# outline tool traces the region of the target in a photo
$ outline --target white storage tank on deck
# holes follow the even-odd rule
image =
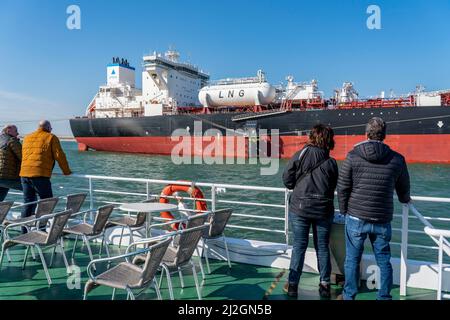
[[[265,81],[265,77],[263,72],[259,69],[257,77],[249,78],[230,79],[220,80],[208,86],[202,88],[199,92],[199,100],[204,107],[213,107],[234,106],[239,107],[244,106],[267,105],[273,102],[276,93],[275,89],[272,85]]]

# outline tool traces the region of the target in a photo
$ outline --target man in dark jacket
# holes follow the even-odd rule
[[[358,292],[358,287],[360,268],[360,262],[363,252],[365,239],[369,236],[380,273],[380,281],[377,299],[382,300],[392,299],[390,293],[392,285],[392,267],[390,261],[391,256],[389,243],[391,239],[391,221],[393,217],[393,194],[394,188],[401,203],[408,203],[410,199],[410,183],[408,171],[404,157],[382,142],[386,135],[386,123],[380,118],[376,117],[369,120],[366,129],[367,140],[356,145],[349,153],[340,170],[338,185],[338,197],[340,213],[346,214],[346,247],[344,300],[353,300]]]
[[[4,200],[8,193],[10,188],[22,190],[22,188],[19,176],[20,168],[22,157],[22,145],[17,137],[18,135],[17,127],[13,125],[7,125],[2,129],[0,136],[0,202]]]

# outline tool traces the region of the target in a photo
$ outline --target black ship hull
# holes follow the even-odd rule
[[[450,107],[438,106],[434,107],[407,107],[340,109],[328,109],[301,111],[296,109],[291,112],[269,114],[240,115],[235,113],[195,114],[163,115],[159,116],[131,118],[78,118],[70,120],[72,131],[79,144],[81,150],[89,148],[106,151],[158,154],[170,154],[179,141],[170,136],[181,135],[203,136],[203,140],[200,148],[192,148],[193,155],[201,155],[205,146],[222,135],[223,145],[216,148],[215,153],[229,157],[230,150],[236,151],[236,146],[228,150],[225,144],[236,138],[232,138],[234,132],[251,132],[255,130],[261,134],[264,129],[273,134],[278,130],[279,143],[275,144],[281,158],[289,158],[307,142],[307,134],[314,124],[321,123],[332,126],[336,135],[336,147],[332,154],[338,159],[343,159],[354,144],[364,140],[365,125],[370,118],[376,116],[383,118],[388,124],[388,137],[386,141],[393,149],[402,153],[409,162],[429,162],[450,163]],[[244,156],[249,154],[246,149]],[[239,120],[239,116],[245,116]]]

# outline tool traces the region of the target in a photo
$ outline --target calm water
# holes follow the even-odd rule
[[[141,178],[175,180],[189,180],[205,182],[278,187],[283,187],[281,179],[282,172],[287,161],[280,159],[280,168],[277,174],[272,176],[261,176],[259,165],[198,165],[174,165],[170,157],[162,156],[126,154],[99,152],[78,152],[76,142],[62,142],[73,173]],[[450,165],[409,164],[409,168],[413,195],[440,197],[450,197]],[[244,191],[226,190],[225,194],[219,194],[218,199],[283,204],[284,195]],[[84,189],[88,187],[87,180],[64,177],[55,177],[53,181],[55,193],[59,195],[67,194],[77,189]],[[217,207],[232,207],[235,213],[241,213],[262,216],[284,217],[284,210],[280,208],[260,208],[237,205],[221,204]],[[227,235],[246,238],[284,242],[284,235],[275,233],[265,233],[236,229],[230,229]],[[233,217],[230,223],[282,230],[285,222],[270,220],[257,220],[251,218]],[[426,216],[433,216],[450,217],[450,208],[449,204],[416,203],[416,207]],[[137,192],[146,193],[145,185],[141,184],[108,182],[95,182],[94,188]],[[435,260],[437,256],[437,251],[429,249],[411,249],[410,258],[426,258],[430,260]],[[101,200],[130,201],[136,201],[143,198],[130,196],[125,197],[108,194],[97,194],[95,198],[99,204]],[[433,245],[432,241],[425,235],[410,234],[410,243],[425,245]],[[410,228],[414,229],[423,230],[423,226],[414,219],[410,219]],[[162,186],[151,186],[151,193],[160,194]],[[450,227],[450,223],[443,223],[432,222],[435,226]],[[400,234],[394,231],[393,240],[399,242]],[[394,228],[399,226],[399,219],[395,219],[393,223]],[[398,254],[398,246],[392,245],[394,254]],[[400,205],[397,205],[396,213],[401,213]],[[207,197],[211,197],[208,190],[203,190]]]

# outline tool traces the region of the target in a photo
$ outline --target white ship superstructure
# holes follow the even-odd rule
[[[144,56],[142,80],[143,88],[143,96],[145,100],[149,100],[153,102],[175,107],[179,106],[184,107],[192,107],[199,106],[198,93],[201,88],[206,85],[209,79],[208,75],[191,64],[178,62],[179,56],[179,52],[168,50],[164,56],[155,52],[152,55]]]
[[[289,112],[294,108],[302,110],[321,109],[414,106],[437,106],[450,104],[450,90],[426,92],[419,86],[414,93],[396,97],[392,92],[390,98],[385,98],[384,90],[379,96],[361,99],[352,82],[344,82],[341,88],[335,90],[333,98],[327,99],[319,89],[317,80],[297,83],[292,76],[288,76],[286,85],[274,86],[268,82],[263,71],[259,70],[256,77],[226,79],[209,82],[209,75],[191,64],[179,61],[180,54],[172,49],[163,54],[156,52],[143,56],[142,71],[142,89],[136,88],[135,79],[135,68],[131,67],[127,60],[116,58],[107,67],[107,84],[102,86],[89,105],[86,112],[87,117],[102,118],[136,117],[166,115],[190,112],[208,113],[213,112],[230,112],[257,112],[271,110],[275,112]]]
[[[139,116],[142,112],[142,104],[139,98],[141,95],[141,90],[135,87],[135,68],[131,67],[125,59],[113,58],[113,63],[107,64],[107,84],[100,87],[98,92],[94,97],[87,109],[87,114],[93,114],[97,117],[104,118],[131,116]]]
[[[295,83],[293,76],[286,76],[287,83],[286,90],[286,96],[293,100],[301,100],[314,99],[323,98],[324,95],[323,92],[318,90],[318,84],[317,80],[311,80],[311,82]]]
[[[198,93],[202,87],[206,85],[210,76],[189,63],[178,62],[179,53],[170,49],[163,55],[155,52],[151,55],[143,56],[142,89],[135,88],[135,68],[131,67],[126,59],[113,58],[113,63],[107,65],[107,84],[100,87],[98,93],[94,96],[85,113],[89,116],[98,118],[134,117],[161,115],[165,113],[176,113],[178,108],[189,107],[201,107],[198,98]]]

